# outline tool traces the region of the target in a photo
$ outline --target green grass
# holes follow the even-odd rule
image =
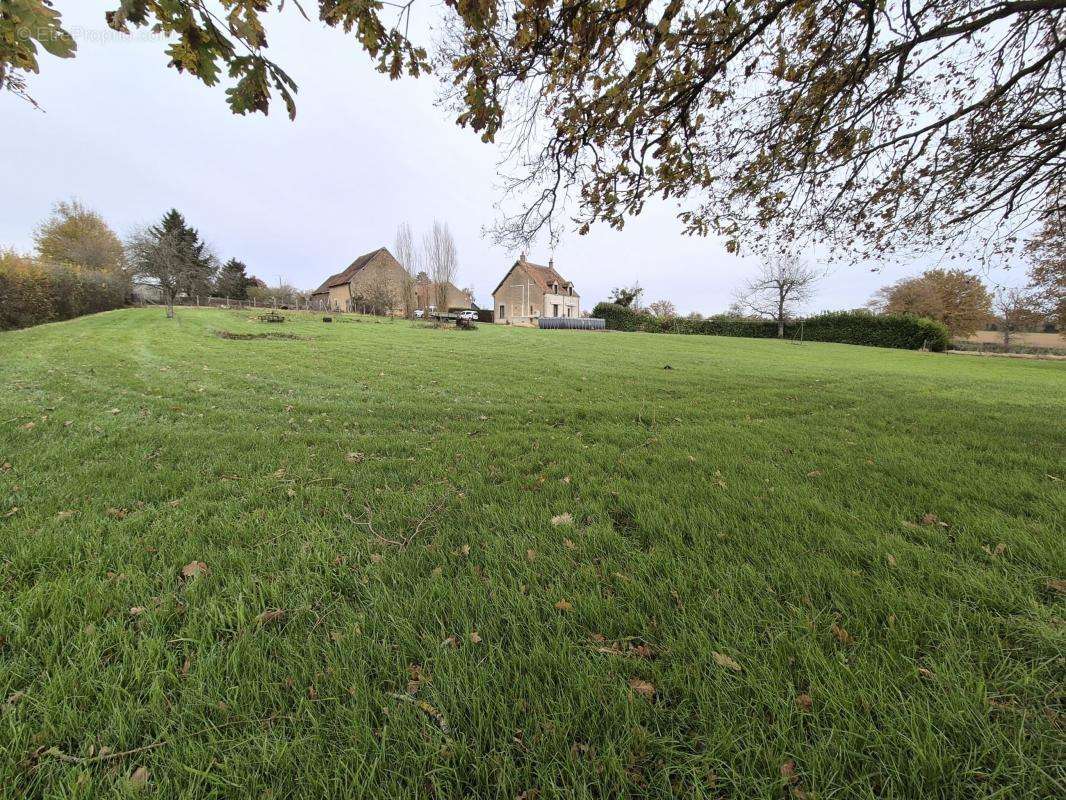
[[[127,310],[0,335],[0,465],[0,666],[0,797],[320,798],[329,797],[537,798],[632,797],[1004,798],[1061,796],[1066,789],[1064,678],[1066,546],[1066,364],[968,358],[833,345],[700,337],[549,332],[491,326],[467,333],[345,317],[329,326],[310,316],[269,327],[247,313],[180,309],[171,322],[158,310]],[[223,339],[216,332],[298,334],[296,339]],[[184,580],[181,569],[204,561],[208,574]],[[105,747],[131,755],[82,763]],[[145,787],[129,779],[140,767],[149,770]]]

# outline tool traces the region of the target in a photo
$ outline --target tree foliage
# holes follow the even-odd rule
[[[457,122],[507,146],[519,208],[495,232],[506,243],[525,242],[572,219],[582,232],[599,222],[619,228],[654,196],[677,201],[686,231],[721,234],[733,251],[771,229],[787,239],[817,238],[836,251],[878,256],[975,237],[1005,248],[1034,220],[1063,212],[1066,195],[1066,115],[1063,111],[1066,0],[567,0],[447,0],[439,64],[449,81]],[[285,6],[281,0],[114,0],[107,23],[118,32],[147,27],[166,35],[168,64],[213,86],[229,74],[228,104],[235,113],[267,112],[276,94],[294,116],[295,82],[266,55],[268,14]],[[427,71],[430,58],[406,35],[412,5],[363,0],[317,0],[319,21],[353,34],[381,71],[393,77]],[[0,15],[0,87],[25,94],[25,75],[39,70],[38,46],[59,57],[73,57],[76,48],[51,0],[5,0]]]
[[[953,336],[968,336],[986,325],[992,319],[992,297],[979,278],[962,270],[949,270],[935,269],[924,272],[921,276],[904,279],[879,290],[872,303],[880,312],[888,314],[908,314],[931,319],[944,323]]]
[[[987,224],[989,238],[1008,244],[1012,230],[1051,210],[1048,199],[1066,180],[1066,116],[1063,112],[1066,4],[1061,0],[746,0],[620,0],[607,4],[594,0],[534,3],[497,1],[488,5],[458,3],[462,22],[451,26],[447,52],[459,122],[492,139],[507,131],[521,168],[510,188],[533,198],[497,229],[503,241],[522,240],[567,218],[567,192],[575,191],[580,205],[573,215],[582,230],[599,221],[619,228],[656,195],[683,202],[682,218],[688,232],[722,234],[732,251],[770,228],[788,239],[815,237],[839,249],[873,257],[915,245],[945,244]]]
[[[252,279],[248,276],[246,264],[232,257],[219,270],[215,282],[214,293],[219,296],[237,300],[244,300],[248,298],[248,288],[253,285]]]
[[[1029,275],[1031,286],[1044,312],[1057,326],[1060,332],[1066,332],[1066,209],[1047,219],[1038,234],[1027,243],[1026,253],[1030,261]]]
[[[141,230],[131,236],[126,246],[129,261],[135,275],[152,279],[160,286],[166,302],[168,316],[173,316],[173,303],[179,295],[210,296],[217,261],[196,230],[188,226],[184,218],[175,208],[166,213],[160,223]]]
[[[167,37],[167,65],[196,77],[209,86],[217,85],[224,76],[231,80],[225,96],[233,113],[268,112],[273,95],[280,96],[290,117],[295,118],[296,84],[286,72],[266,55],[268,45],[265,22],[270,12],[284,10],[284,0],[111,0],[114,9],[106,12],[106,22],[116,32],[127,33],[143,27]],[[66,58],[76,55],[76,42],[62,26],[61,16],[51,0],[5,0],[0,11],[0,90],[5,88],[26,97],[26,74],[38,72],[37,46],[56,56]],[[408,21],[410,5],[402,8],[390,24],[382,16],[382,3],[375,0],[318,0],[320,22],[353,34],[379,70],[397,79],[405,72],[416,76],[429,68],[425,50],[412,44],[398,26]],[[294,2],[295,9],[304,14],[301,4]]]
[[[48,263],[75,266],[96,271],[123,272],[126,266],[123,243],[99,214],[87,208],[77,200],[56,202],[51,216],[39,226],[35,233],[35,243],[39,259]]]
[[[632,308],[635,310],[640,308],[640,300],[644,293],[644,288],[637,282],[627,287],[617,287],[612,290],[608,302],[612,304],[627,308]]]
[[[665,318],[676,317],[678,313],[676,306],[672,301],[664,299],[660,299],[649,304],[648,310],[652,314],[658,317]]]

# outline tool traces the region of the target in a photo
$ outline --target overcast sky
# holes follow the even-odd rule
[[[208,87],[165,66],[164,42],[141,32],[128,37],[107,30],[103,15],[114,0],[60,0],[55,4],[78,43],[78,57],[62,61],[42,53],[42,75],[33,77],[29,88],[45,113],[7,93],[0,94],[0,129],[14,134],[0,151],[0,166],[7,186],[0,202],[0,245],[30,250],[33,230],[57,200],[76,197],[102,214],[121,236],[176,206],[224,258],[239,257],[257,277],[310,289],[363,253],[392,243],[398,223],[408,220],[418,234],[438,218],[450,223],[460,254],[459,284],[474,286],[479,304],[490,305],[490,293],[518,254],[495,248],[480,232],[495,219],[499,190],[496,149],[454,124],[450,113],[434,105],[437,88],[433,78],[393,82],[375,72],[354,38],[301,18],[291,6],[268,27],[269,52],[299,84],[297,120],[290,123],[279,100],[271,116],[233,117],[224,101],[224,86]],[[587,309],[614,287],[640,280],[648,300],[671,298],[682,311],[721,312],[756,262],[727,255],[718,239],[683,237],[674,206],[652,204],[620,233],[601,226],[585,237],[569,232],[554,251],[556,269],[575,283]],[[872,271],[865,265],[837,266],[823,282],[811,310],[861,307],[879,286],[937,263],[940,253],[926,259]],[[530,260],[545,264],[552,253],[544,242],[529,253]],[[1005,283],[1022,283],[1021,269],[989,276]],[[429,24],[436,11],[427,1],[418,27]]]

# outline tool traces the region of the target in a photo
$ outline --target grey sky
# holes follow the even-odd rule
[[[498,193],[496,149],[454,125],[451,114],[435,105],[435,78],[393,82],[375,72],[354,38],[301,18],[291,7],[269,27],[270,53],[299,84],[297,120],[290,123],[279,102],[271,116],[234,117],[224,103],[224,86],[210,88],[165,66],[164,43],[143,33],[128,37],[107,30],[103,14],[114,2],[60,0],[55,4],[80,45],[77,58],[63,61],[42,55],[42,74],[33,78],[29,90],[47,112],[43,114],[9,94],[0,94],[0,128],[7,133],[0,163],[8,187],[0,204],[0,245],[30,250],[33,229],[57,200],[75,196],[102,214],[122,236],[139,224],[156,221],[168,208],[177,207],[224,258],[238,257],[258,276],[274,284],[280,278],[308,289],[364,252],[392,243],[397,225],[406,219],[420,236],[437,217],[450,223],[460,254],[459,284],[473,286],[482,305],[517,254],[494,248],[480,233],[494,218]],[[727,255],[717,239],[683,237],[672,206],[652,205],[620,233],[600,226],[584,237],[569,232],[553,253],[558,270],[577,285],[585,308],[604,298],[612,287],[640,280],[648,300],[671,298],[682,311],[722,312],[754,262]],[[811,310],[860,307],[878,287],[940,261],[936,253],[925,259],[872,272],[866,266],[837,267],[823,282]],[[1011,285],[1024,281],[1021,269],[987,276]],[[544,264],[551,254],[545,243],[530,252],[530,259]],[[421,23],[437,12],[426,2]]]

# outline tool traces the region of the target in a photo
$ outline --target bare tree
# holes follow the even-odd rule
[[[669,318],[677,316],[677,308],[671,301],[664,299],[652,302],[648,307],[650,312],[657,317]]]
[[[1002,324],[1003,345],[1008,348],[1011,344],[1011,337],[1013,333],[1027,327],[1038,324],[1044,320],[1046,316],[1041,312],[1039,299],[1033,292],[1018,288],[1002,287],[995,291],[993,306]]]
[[[818,271],[793,256],[784,253],[768,252],[757,276],[753,277],[737,292],[732,310],[747,314],[770,318],[777,322],[778,338],[783,338],[786,320],[794,314],[797,307],[813,298],[815,284],[823,276]]]
[[[424,235],[423,254],[430,274],[436,309],[446,311],[448,303],[448,290],[456,277],[458,259],[455,243],[447,224],[435,220],[431,232]]]
[[[166,306],[167,318],[174,318],[174,302],[182,286],[186,284],[197,269],[197,265],[190,263],[187,254],[187,249],[180,233],[173,231],[162,231],[144,227],[132,233],[126,243],[127,259],[135,276],[151,278],[158,283]]]
[[[395,241],[395,256],[404,269],[400,291],[405,317],[412,318],[417,305],[417,300],[415,284],[419,266],[419,255],[416,248],[411,228],[407,222],[402,222],[397,230]]]

